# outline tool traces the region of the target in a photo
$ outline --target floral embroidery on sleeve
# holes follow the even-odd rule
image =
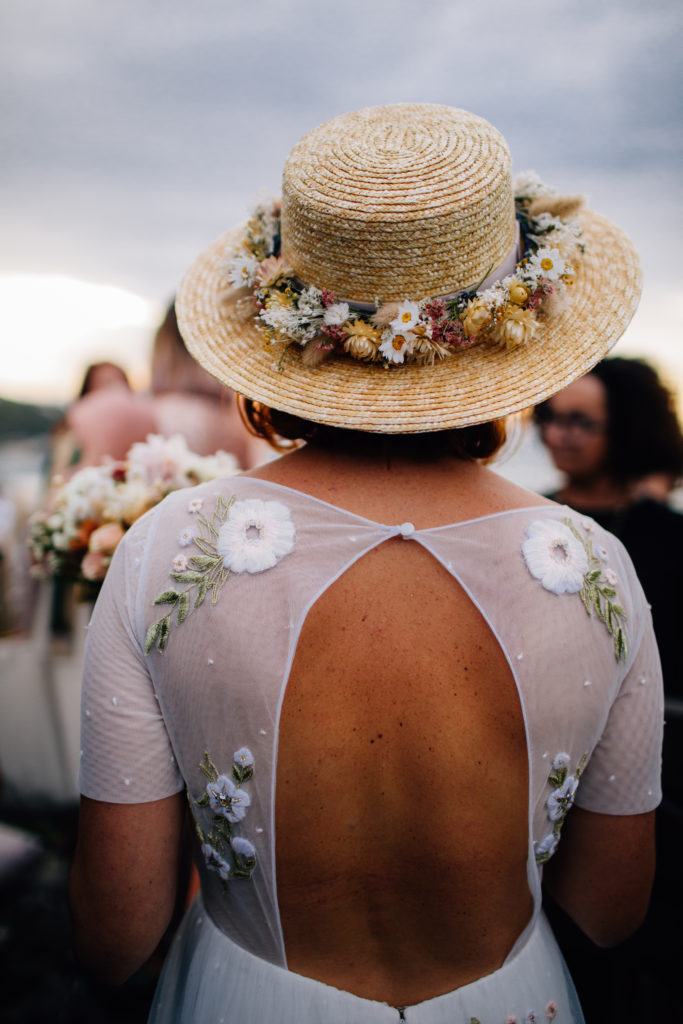
[[[560,752],[554,758],[548,780],[552,788],[546,802],[548,817],[552,823],[552,830],[541,840],[534,844],[536,862],[540,864],[545,863],[556,851],[559,841],[562,827],[567,815],[573,804],[577,788],[587,760],[587,755],[583,755],[573,775],[569,772],[570,758],[568,754]]]
[[[250,794],[242,787],[254,774],[254,759],[249,748],[243,747],[234,753],[231,775],[221,774],[206,751],[199,767],[209,780],[201,797],[194,802],[197,807],[212,810],[209,830],[205,831],[195,817],[195,829],[201,845],[201,852],[209,869],[217,872],[225,883],[231,878],[250,878],[256,865],[256,850],[248,839],[235,834],[235,826],[244,820],[251,802]]]
[[[530,574],[541,582],[544,588],[556,594],[579,593],[589,616],[594,612],[604,624],[612,638],[617,660],[625,660],[627,652],[625,629],[626,613],[618,599],[615,587],[618,582],[616,574],[604,565],[608,552],[602,547],[594,548],[590,536],[582,534],[568,516],[560,522],[553,520],[536,520],[527,527],[525,540],[522,545],[522,553]]]
[[[202,514],[202,499],[192,499],[187,509],[194,516],[193,524],[182,530],[178,537],[178,545],[186,551],[192,545],[200,550],[198,554],[177,553],[171,564],[170,574],[175,583],[185,584],[184,589],[166,588],[154,600],[154,605],[171,605],[168,613],[149,626],[144,641],[144,654],[149,654],[155,646],[161,653],[165,649],[174,615],[178,626],[186,619],[191,610],[199,607],[210,591],[212,606],[216,603],[230,573],[257,573],[273,567],[282,558],[294,549],[295,530],[288,507],[279,502],[254,499],[235,501],[234,494],[227,502],[219,494],[211,517]]]

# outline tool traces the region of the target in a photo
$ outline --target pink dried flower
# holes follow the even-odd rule
[[[333,293],[327,289],[323,288],[322,291],[322,304],[327,308],[333,305],[336,301],[335,297]]]
[[[445,317],[446,311],[446,302],[442,299],[433,299],[424,304],[424,312],[434,321],[438,321]]]
[[[334,341],[338,343],[342,343],[346,340],[347,334],[342,325],[332,324],[326,324],[321,328],[321,332]]]

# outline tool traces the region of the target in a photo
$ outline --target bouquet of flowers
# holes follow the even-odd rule
[[[36,513],[30,519],[28,542],[33,562],[32,573],[39,578],[60,577],[89,584],[90,596],[94,596],[105,576],[116,547],[132,523],[172,491],[238,473],[239,466],[234,456],[222,451],[209,456],[201,456],[189,450],[183,437],[179,435],[168,438],[150,434],[145,442],[133,444],[124,461],[105,460],[101,465],[83,468],[57,488],[49,510]]]

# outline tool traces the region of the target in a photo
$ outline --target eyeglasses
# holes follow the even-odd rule
[[[542,432],[551,424],[569,433],[588,435],[596,435],[603,432],[606,426],[606,420],[596,420],[578,411],[566,413],[557,413],[548,406],[541,406],[535,410],[534,417]]]

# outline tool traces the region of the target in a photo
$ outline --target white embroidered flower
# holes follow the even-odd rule
[[[187,547],[193,542],[194,538],[194,534],[193,530],[189,526],[181,531],[178,537],[178,544],[182,547]]]
[[[248,499],[233,503],[228,518],[219,531],[216,549],[223,559],[223,566],[233,572],[238,573],[244,572],[255,573],[271,568],[283,557],[291,552],[294,546],[295,530],[288,507],[277,501],[263,501],[259,499]]]
[[[603,561],[606,561],[608,557],[608,553],[607,549],[603,546],[598,546],[595,548],[595,552],[598,558],[599,558]]]
[[[199,512],[203,506],[203,500],[199,498],[194,498],[189,502],[186,510],[192,514]]]
[[[178,554],[172,561],[172,571],[176,573],[184,572],[188,568],[189,562],[188,557],[182,554]]]
[[[570,763],[570,756],[564,752],[559,752],[553,760],[552,765],[553,770],[557,771],[568,767]]]
[[[256,852],[255,848],[251,842],[245,838],[241,837],[232,837],[230,843],[232,849],[236,857],[241,861],[254,861],[256,858]]]
[[[394,333],[405,335],[405,333],[412,330],[418,323],[420,315],[419,307],[417,303],[408,301],[404,301],[399,305],[396,318],[390,322],[390,326]]]
[[[584,547],[565,524],[549,520],[537,520],[530,524],[526,531],[527,537],[522,546],[522,552],[528,569],[532,576],[539,580],[544,588],[556,594],[579,592],[583,588],[584,576],[588,569],[588,559]]]
[[[606,569],[605,574],[605,579],[608,584],[612,587],[616,587],[618,585],[619,581],[617,574],[611,569]]]
[[[251,767],[254,763],[254,758],[252,753],[248,747],[242,747],[233,754],[233,762],[240,767]]]
[[[574,797],[578,786],[578,780],[574,775],[569,775],[561,785],[550,793],[546,804],[550,821],[556,821],[565,816],[571,807],[574,801]]]
[[[340,303],[335,303],[325,309],[324,322],[327,325],[342,325],[348,320],[349,314],[349,305],[342,302]]]
[[[223,858],[219,854],[210,844],[206,843],[201,846],[201,851],[208,869],[218,872],[220,876],[224,881],[229,879],[231,872],[231,868],[228,862]]]
[[[559,835],[557,836],[551,832],[538,842],[534,844],[535,857],[537,861],[544,861],[550,858],[555,852],[559,843]]]
[[[212,809],[226,818],[232,823],[237,823],[245,817],[247,809],[251,801],[249,794],[236,786],[232,779],[225,775],[220,775],[216,781],[208,783],[206,789]]]

